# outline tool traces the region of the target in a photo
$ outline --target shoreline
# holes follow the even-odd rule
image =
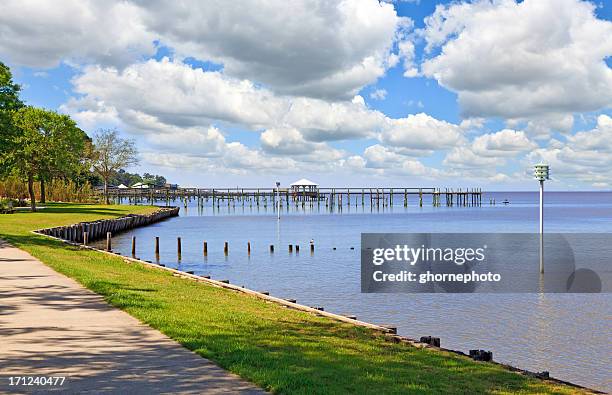
[[[173,275],[181,278],[203,283],[211,286],[230,290],[248,295],[289,308],[324,317],[341,322],[374,330],[382,333],[387,341],[395,343],[403,343],[418,348],[428,348],[451,353],[470,358],[470,356],[461,351],[438,347],[404,336],[397,335],[394,328],[357,320],[333,313],[319,310],[320,309],[299,304],[292,300],[286,300],[246,288],[234,285],[224,280],[220,281],[190,273],[136,258],[125,256],[115,252],[105,250],[92,246],[85,246],[79,243],[43,233],[49,229],[38,229],[30,232],[57,240],[80,249],[92,250],[123,259],[125,263],[137,263],[147,267],[172,273]],[[557,384],[565,385],[595,393],[606,393],[602,391],[548,376],[548,372],[533,372],[510,365],[494,361],[487,362],[500,366],[508,370],[528,377],[535,378]],[[170,207],[157,207],[161,209],[174,208]],[[138,227],[148,225],[144,223]],[[114,221],[111,219],[103,221]]]

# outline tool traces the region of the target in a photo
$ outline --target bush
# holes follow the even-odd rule
[[[94,202],[97,200],[92,187],[88,181],[80,185],[71,180],[55,179],[50,182],[46,183],[45,187],[46,191],[46,199],[49,201],[85,203],[83,202]],[[23,180],[13,176],[0,180],[0,197],[16,200],[20,202],[25,202],[28,196],[27,185]],[[34,188],[37,199],[40,202],[40,184],[35,182]]]
[[[15,211],[14,207],[18,207],[19,201],[16,201],[12,199],[0,199],[0,214],[3,214],[12,213]]]

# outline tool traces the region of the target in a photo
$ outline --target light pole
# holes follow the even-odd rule
[[[276,183],[277,199],[277,219],[280,220],[280,182],[277,181]]]
[[[540,273],[544,273],[544,245],[543,240],[544,227],[543,223],[544,219],[544,207],[543,209],[544,201],[544,181],[550,179],[549,174],[549,165],[541,163],[534,166],[534,177],[539,181],[540,185],[539,208],[539,215],[540,223],[539,221],[540,247]]]

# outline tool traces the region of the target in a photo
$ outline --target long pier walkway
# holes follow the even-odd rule
[[[98,295],[86,289],[74,281],[56,272],[28,254],[0,240],[0,359],[0,393],[25,393],[56,390],[66,393],[128,393],[261,394],[262,390],[193,353],[156,330],[143,324],[126,313],[110,306]],[[44,377],[65,377],[62,385],[47,385],[35,386],[9,385],[24,376]]]
[[[446,206],[482,206],[483,189],[477,188],[460,189],[428,187],[417,188],[411,187],[368,187],[358,188],[352,187],[304,189],[286,188],[172,188],[149,187],[151,188],[111,188],[108,193],[116,202],[123,203],[156,202],[197,201],[199,206],[212,200],[212,206],[225,204],[260,205],[271,205],[275,207],[277,203],[282,207],[290,206],[323,205],[331,210],[337,209],[341,210],[343,206],[384,207],[417,205],[421,207],[425,204],[430,204],[435,207]]]

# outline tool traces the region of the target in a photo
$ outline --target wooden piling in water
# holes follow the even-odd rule
[[[224,246],[224,253],[227,257],[229,250],[229,248],[228,243],[229,242],[225,241]]]
[[[270,253],[274,253],[274,245],[270,245],[269,247]]]
[[[136,238],[134,235],[132,238],[131,249],[131,253],[132,257],[135,257],[136,255]]]
[[[181,237],[177,237],[177,254],[178,260],[181,260],[182,252]]]
[[[207,256],[208,252],[207,243],[205,240],[203,243],[203,255],[206,256]]]
[[[159,250],[160,252],[159,245],[159,237],[156,236],[155,239],[155,254],[158,259],[159,257]]]
[[[107,232],[106,249],[106,251],[110,251],[112,250],[111,239],[112,237],[111,232]]]
[[[251,245],[250,240],[247,244],[247,252],[249,256],[251,253]]]

